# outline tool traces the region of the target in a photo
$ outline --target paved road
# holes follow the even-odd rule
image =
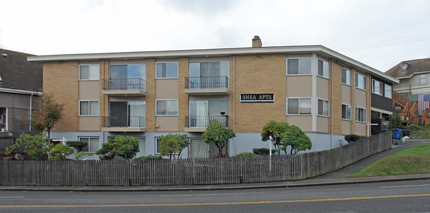
[[[0,212],[115,212],[218,212],[336,212],[430,212],[430,180],[416,180],[410,181],[352,184],[323,186],[263,189],[204,191],[181,191],[165,192],[161,191],[151,192],[50,192],[0,191]]]

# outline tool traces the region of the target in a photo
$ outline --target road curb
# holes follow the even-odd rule
[[[50,187],[28,186],[0,186],[0,191],[59,191],[82,192],[111,192],[116,191],[127,192],[150,191],[183,191],[226,190],[254,189],[275,188],[280,188],[287,187],[285,188],[300,187],[325,186],[332,185],[355,184],[365,183],[386,182],[430,179],[430,174],[424,175],[410,177],[392,178],[369,179],[365,180],[349,180],[347,179],[334,181],[320,182],[298,183],[294,181],[282,182],[275,184],[260,183],[241,185],[236,184],[228,185],[198,185],[179,187],[160,186],[160,187],[122,187],[123,186],[117,187]]]

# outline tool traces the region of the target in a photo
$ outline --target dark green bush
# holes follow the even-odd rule
[[[345,135],[345,140],[349,143],[357,141],[363,138],[365,138],[364,136],[354,135],[356,134],[353,134],[349,135]]]
[[[67,141],[66,144],[67,145],[70,147],[74,147],[75,148],[79,151],[82,151],[82,148],[86,147],[88,145],[87,142],[77,141]]]
[[[254,148],[253,151],[254,154],[259,155],[269,155],[270,151],[269,149],[265,148]],[[273,154],[277,151],[273,149],[272,150],[272,154]]]
[[[161,156],[155,155],[157,156],[143,156],[135,158],[132,160],[138,161],[153,160],[158,160],[162,159],[162,156]]]
[[[411,124],[404,127],[406,128],[404,129],[412,131],[423,130],[423,127],[415,124]]]
[[[242,152],[244,153],[240,153],[231,157],[235,158],[240,158],[253,157],[257,156],[256,154],[249,152]]]

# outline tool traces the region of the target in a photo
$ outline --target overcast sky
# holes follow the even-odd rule
[[[321,44],[384,72],[401,61],[422,58],[430,58],[430,0],[296,0],[177,0],[28,0],[0,0],[0,48],[41,55],[80,53],[115,52],[217,48],[250,47],[253,35],[259,35],[264,46],[280,46]]]

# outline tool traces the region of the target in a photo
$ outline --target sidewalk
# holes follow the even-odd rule
[[[376,161],[387,156],[395,153],[415,145],[423,143],[429,143],[430,140],[409,140],[404,144],[396,145],[391,149],[374,155],[357,162],[347,167],[331,173],[317,177],[301,180],[293,181],[271,182],[261,183],[239,184],[211,185],[195,185],[161,186],[109,186],[103,187],[97,186],[83,186],[79,187],[73,186],[52,186],[48,187],[28,186],[0,186],[0,191],[179,191],[202,190],[218,190],[241,189],[269,188],[286,187],[298,187],[324,185],[347,184],[377,182],[394,181],[407,180],[430,179],[430,174],[419,174],[390,176],[372,177],[352,178],[346,178],[347,176],[356,172]]]

